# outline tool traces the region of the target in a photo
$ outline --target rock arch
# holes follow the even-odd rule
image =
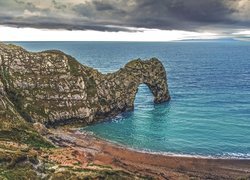
[[[129,73],[133,75],[136,82],[137,90],[140,84],[145,84],[148,86],[152,93],[154,97],[154,102],[157,103],[161,103],[169,100],[169,98],[170,98],[168,89],[167,80],[165,69],[161,62],[157,59],[156,58],[152,58],[152,59],[144,61],[140,60],[135,60],[128,63],[125,67],[128,71],[131,71]],[[134,93],[133,95],[133,99],[135,97]]]
[[[170,99],[167,83],[167,76],[163,65],[158,59],[154,58],[144,61],[139,59],[131,61],[115,73],[103,74],[92,68],[82,65],[72,57],[60,51],[47,51],[36,53],[29,52],[17,46],[0,43],[0,62],[1,66],[0,71],[0,88],[6,98],[10,99],[20,114],[27,120],[33,122],[39,122],[51,126],[55,126],[67,124],[90,124],[118,114],[125,111],[133,110],[135,97],[140,84],[146,84],[150,89],[154,97],[154,102],[159,103],[167,101]]]
[[[154,97],[154,103],[161,103],[169,100],[170,98],[167,82],[167,78],[166,73],[164,67],[160,61],[156,58],[152,58],[152,59],[144,61],[139,59],[131,61],[118,71],[112,74],[104,75],[104,79],[108,79],[108,82],[113,84],[110,86],[106,87],[106,97],[101,97],[112,103],[107,108],[106,113],[117,114],[113,111],[121,112],[135,109],[134,108],[134,102],[138,88],[141,84],[145,84],[148,86]],[[99,86],[104,87],[106,82],[105,80],[104,83]],[[96,113],[100,115],[100,112]]]

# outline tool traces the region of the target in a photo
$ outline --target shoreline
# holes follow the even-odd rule
[[[183,154],[179,153],[181,154],[176,153],[159,151],[153,151],[149,149],[145,149],[143,150],[135,148],[130,147],[121,143],[106,139],[99,136],[89,131],[82,130],[76,129],[75,132],[81,134],[87,134],[96,138],[100,140],[111,144],[112,145],[118,146],[122,148],[137,152],[142,153],[150,154],[155,155],[171,156],[176,157],[185,157],[203,159],[213,159],[228,160],[226,159],[233,160],[250,160],[250,156],[245,158],[245,157],[229,156],[223,156],[205,155],[199,155]],[[236,153],[231,153],[234,154],[238,154]]]
[[[119,145],[99,138],[87,132],[82,133],[82,132],[75,129],[68,130],[60,129],[50,130],[50,134],[46,136],[49,139],[59,147],[64,147],[71,148],[79,152],[84,153],[87,158],[83,161],[90,161],[96,164],[103,165],[107,165],[138,175],[149,176],[158,179],[177,179],[181,178],[186,179],[194,178],[201,179],[207,178],[214,179],[236,179],[241,178],[246,179],[250,178],[250,159],[226,159],[210,158],[190,157],[171,155],[154,154],[146,152],[142,152],[127,148]]]

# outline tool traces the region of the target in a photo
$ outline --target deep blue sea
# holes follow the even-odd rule
[[[136,97],[135,108],[133,112],[125,113],[117,117],[106,122],[83,128],[84,131],[91,132],[100,137],[123,145],[134,149],[143,150],[154,152],[187,155],[192,155],[209,156],[227,158],[250,158],[250,42],[232,41],[218,41],[174,42],[156,43],[148,42],[20,42],[15,44],[21,45],[31,51],[39,51],[47,49],[59,49],[75,57],[82,63],[95,68],[104,73],[116,71],[130,60],[137,58],[146,59],[152,57],[157,57],[162,61],[167,71],[169,88],[172,98],[170,102],[154,106],[153,97],[147,86],[143,85],[139,86],[139,91]]]

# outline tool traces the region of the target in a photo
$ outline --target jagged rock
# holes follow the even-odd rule
[[[35,123],[34,122],[33,127],[39,134],[44,135],[46,135],[50,132],[49,131],[43,124],[39,123]]]
[[[7,97],[14,105],[17,111],[28,121],[41,123],[47,126],[54,126],[68,124],[89,124],[118,114],[125,111],[133,110],[135,97],[139,85],[144,83],[149,87],[155,98],[153,102],[159,103],[170,100],[167,83],[166,72],[161,62],[155,58],[145,61],[139,59],[131,61],[118,71],[114,73],[103,74],[92,68],[80,64],[72,57],[62,52],[53,50],[36,53],[29,52],[22,48],[14,45],[7,45],[0,42],[0,94]],[[2,100],[0,106],[5,106]]]

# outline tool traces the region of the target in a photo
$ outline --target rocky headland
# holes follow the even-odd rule
[[[174,157],[136,152],[109,143],[89,135],[83,134],[71,128],[87,125],[105,120],[107,118],[115,116],[122,112],[133,110],[135,97],[139,84],[146,84],[154,96],[154,103],[160,103],[168,101],[170,97],[168,89],[166,72],[161,62],[155,58],[144,61],[139,59],[131,61],[115,73],[103,74],[92,68],[82,65],[74,58],[60,51],[53,50],[36,53],[27,51],[21,47],[9,44],[0,43],[0,179],[162,179],[217,178],[222,179],[249,178],[250,160],[216,160]]]
[[[139,59],[131,61],[115,73],[103,74],[92,68],[82,65],[72,57],[59,51],[47,51],[36,53],[28,52],[22,48],[12,45],[0,44],[0,86],[1,94],[5,94],[5,96],[14,106],[17,111],[26,121],[34,123],[37,122],[44,124],[48,127],[69,124],[90,124],[118,114],[125,111],[133,110],[135,96],[139,85],[143,83],[147,84],[154,96],[156,104],[169,100],[170,96],[168,91],[166,73],[164,68],[160,61],[155,58],[145,61]]]

